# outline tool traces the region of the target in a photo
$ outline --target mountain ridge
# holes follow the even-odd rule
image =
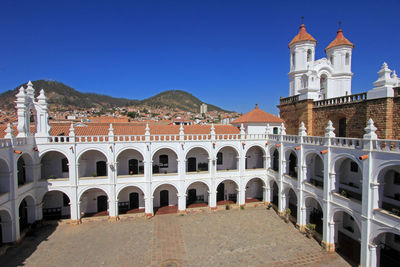
[[[190,93],[182,90],[167,90],[142,100],[132,99],[113,97],[108,95],[89,92],[85,93],[79,91],[61,82],[45,80],[38,80],[32,82],[35,89],[35,97],[37,97],[41,89],[44,89],[46,95],[50,110],[67,111],[77,109],[102,108],[127,107],[131,107],[147,105],[154,108],[165,107],[198,113],[200,109],[200,105],[204,102]],[[22,84],[11,90],[9,90],[0,94],[0,109],[9,110],[15,109],[15,96],[22,85],[25,89],[27,84]],[[208,111],[222,111],[229,112],[217,106],[206,103],[208,106]]]

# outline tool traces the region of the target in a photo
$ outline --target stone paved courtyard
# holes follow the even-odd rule
[[[158,266],[167,260],[172,260],[186,266],[342,266],[350,266],[338,254],[324,252],[315,240],[311,240],[305,237],[291,224],[284,223],[273,210],[266,210],[264,206],[242,210],[237,210],[197,213],[184,216],[173,214],[156,216],[151,219],[137,218],[131,218],[112,223],[105,221],[89,222],[76,226],[65,224],[54,226],[45,226],[26,237],[21,244],[8,250],[6,254],[0,257],[1,266],[16,266],[20,265],[33,266]],[[164,264],[164,266],[178,266],[173,264]]]

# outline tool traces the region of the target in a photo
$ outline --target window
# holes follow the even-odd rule
[[[308,49],[307,54],[307,62],[310,62],[312,57],[312,53],[311,49]]]
[[[222,165],[223,163],[223,156],[222,152],[218,152],[217,155],[217,165]]]
[[[303,88],[307,88],[308,86],[308,79],[307,75],[303,75],[301,79],[301,87]]]
[[[326,74],[322,74],[320,77],[320,91],[322,92],[326,90],[327,88],[327,76]]]
[[[61,161],[62,165],[62,172],[69,172],[68,160],[67,158],[63,158]]]
[[[17,166],[18,185],[22,185],[26,183],[26,176],[25,163],[23,158],[21,157],[18,159]]]
[[[162,168],[168,168],[168,155],[160,155],[159,158],[159,167]]]
[[[295,68],[295,62],[296,64],[295,59],[295,53],[292,53],[292,67]]]
[[[345,65],[349,65],[350,57],[349,53],[346,53],[345,60]]]
[[[358,172],[358,166],[356,162],[352,161],[350,164],[350,171],[353,172]]]
[[[69,201],[70,203],[68,196],[65,194],[63,194],[63,205],[64,207],[68,207],[69,205]]]
[[[278,127],[274,127],[273,130],[273,134],[278,134]]]
[[[400,173],[396,172],[394,172],[393,179],[393,183],[397,185],[400,185]]]
[[[332,56],[330,56],[330,62],[333,66],[334,62],[334,57]]]

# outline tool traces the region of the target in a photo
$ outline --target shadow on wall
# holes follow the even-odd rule
[[[0,256],[1,267],[16,266],[24,266],[26,261],[35,251],[40,244],[44,241],[48,241],[48,237],[56,230],[57,226],[55,223],[50,225],[38,225],[29,229],[25,236],[20,243],[10,247],[7,250],[4,254]]]

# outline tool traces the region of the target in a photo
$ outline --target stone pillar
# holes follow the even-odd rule
[[[241,190],[240,188],[237,189],[238,193],[238,203],[240,206],[244,206],[245,204],[245,190],[246,192],[245,186],[247,185],[244,185]]]
[[[184,212],[186,209],[186,194],[179,194],[178,192],[177,197],[178,195],[178,211],[180,212]]]
[[[79,222],[80,218],[79,200],[77,200],[77,187],[75,186],[73,186],[70,195],[70,203],[69,201],[70,210],[71,222],[76,224]]]
[[[367,263],[366,261],[366,266],[372,266],[370,267],[377,266],[378,266],[378,260],[377,245],[373,244],[374,243],[369,243],[368,246],[368,253],[369,255]]]
[[[282,215],[284,212],[286,208],[286,195],[281,193],[279,198],[277,199],[279,199],[278,206],[278,212]]]
[[[215,210],[217,208],[216,197],[216,193],[217,193],[216,191],[212,189],[213,190],[208,191],[209,195],[209,200],[208,198],[209,206],[212,210]]]
[[[154,198],[151,194],[150,196],[145,194],[144,198],[145,202],[145,215],[148,217],[152,217],[153,215],[153,198]]]
[[[39,221],[43,219],[43,202],[39,202],[41,203],[36,203],[34,207],[35,209],[35,221]]]
[[[270,192],[270,188],[268,184],[267,186],[263,186],[263,201],[265,204],[269,204],[271,201]]]
[[[297,224],[301,232],[305,232],[306,221],[307,217],[307,211],[305,206],[301,206],[299,209],[298,207],[298,209]],[[298,202],[298,206],[299,208],[299,203]]]
[[[335,239],[334,241],[335,233],[335,224],[332,220],[326,223],[325,217],[323,222],[324,224],[324,233],[322,242],[322,246],[324,247],[326,251],[330,252],[334,252],[335,250]],[[325,232],[325,226],[326,228],[326,235]]]

